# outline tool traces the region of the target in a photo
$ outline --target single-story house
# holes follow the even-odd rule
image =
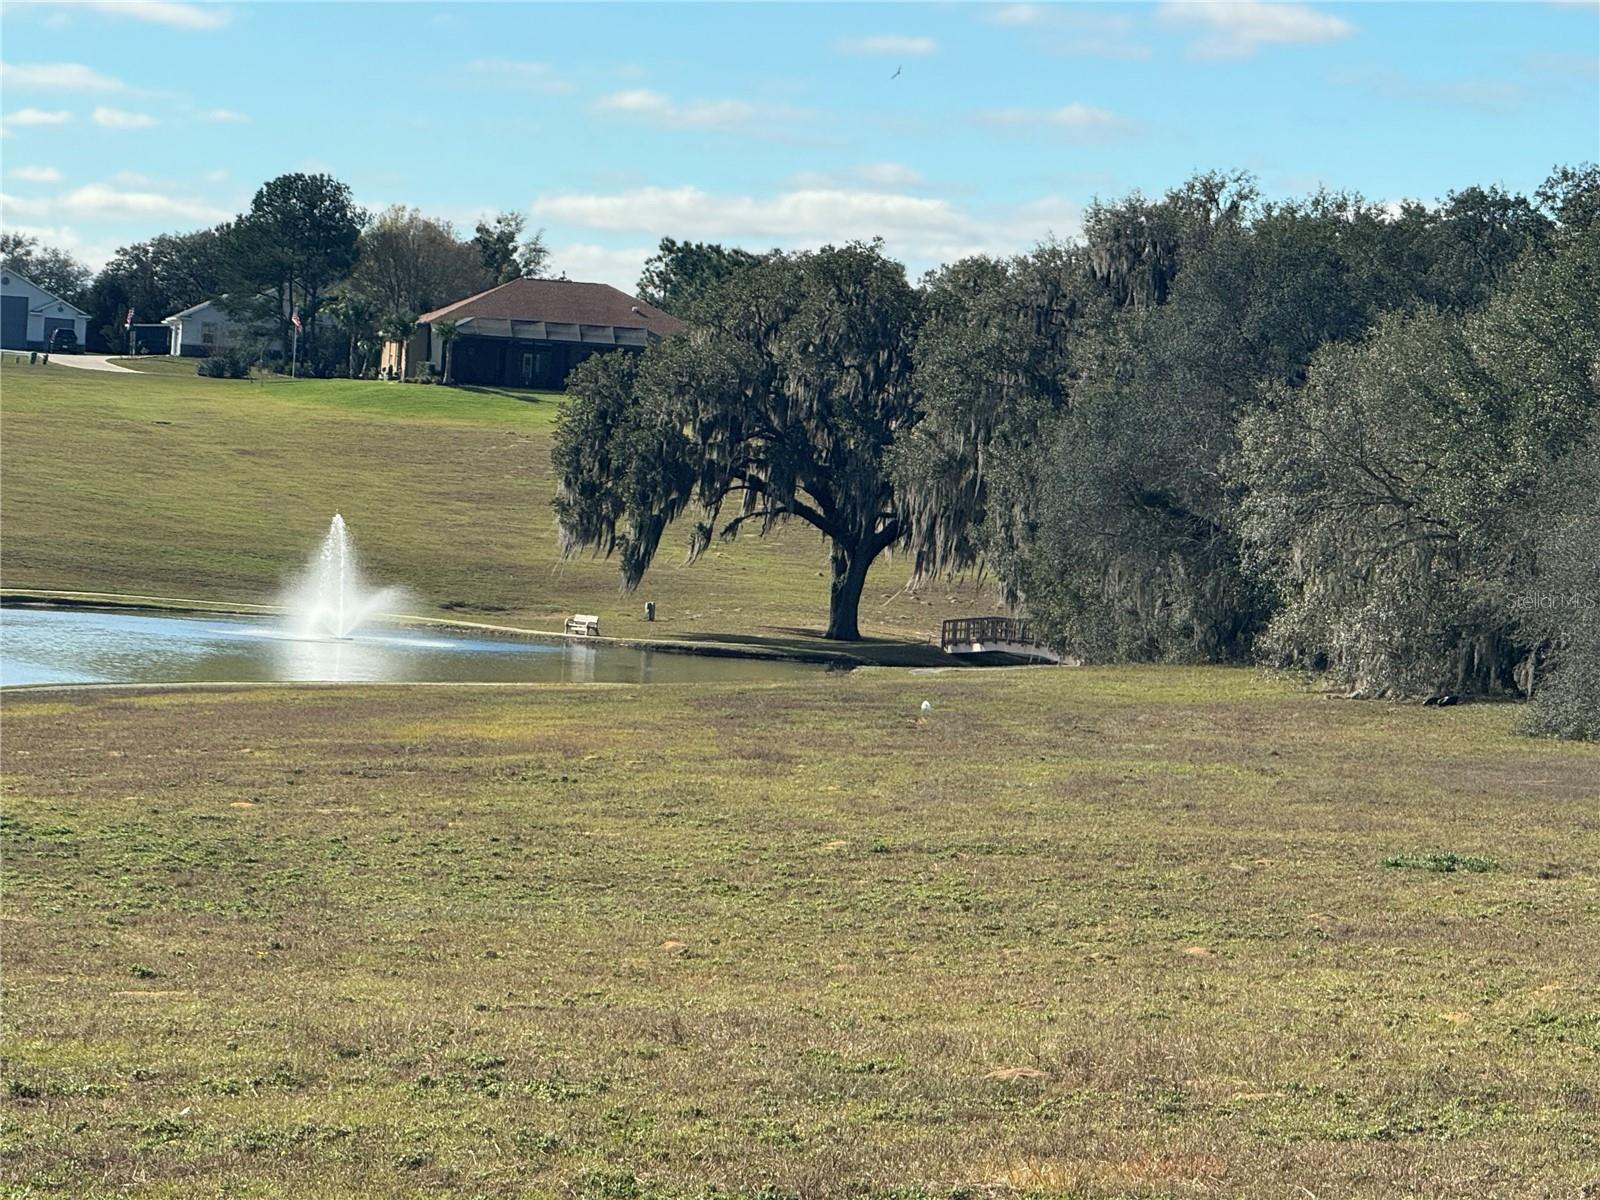
[[[169,351],[171,330],[163,323],[146,323],[136,321],[121,344],[115,344],[115,350],[130,350],[141,355],[166,355]]]
[[[170,334],[168,355],[203,357],[217,350],[230,346],[240,335],[240,328],[222,307],[219,298],[204,301],[163,319],[162,324],[168,327]]]
[[[0,347],[15,350],[43,350],[51,333],[58,328],[72,328],[80,348],[85,344],[89,314],[64,301],[9,268],[0,268]]]
[[[166,351],[170,356],[204,357],[216,350],[227,348],[253,336],[259,336],[259,329],[241,323],[223,308],[225,296],[204,301],[162,320],[170,333]],[[264,347],[270,355],[284,352],[283,341],[274,333],[264,338]],[[328,318],[325,312],[319,312],[316,322],[319,329],[327,328]]]
[[[603,284],[562,280],[519,278],[420,316],[413,336],[406,342],[388,341],[383,349],[382,368],[388,377],[413,378],[426,362],[441,376],[444,368],[444,345],[437,332],[440,322],[455,322],[456,336],[451,352],[453,382],[560,391],[573,367],[593,354],[616,349],[641,352],[651,340],[666,337],[682,328],[681,321],[615,288]]]

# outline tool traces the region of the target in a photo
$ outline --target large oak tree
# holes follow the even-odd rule
[[[593,357],[575,371],[552,455],[560,482],[555,505],[566,549],[619,553],[624,586],[635,587],[654,557],[668,524],[692,511],[691,559],[716,537],[731,538],[750,525],[762,533],[790,520],[810,524],[829,542],[832,569],[827,638],[859,639],[858,608],[867,571],[881,553],[906,538],[884,452],[919,416],[911,379],[911,344],[920,304],[902,269],[875,245],[854,244],[810,253],[775,255],[732,275],[698,304],[694,328],[652,346],[637,360],[618,354]]]

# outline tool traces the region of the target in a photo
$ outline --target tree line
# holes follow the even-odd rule
[[[912,283],[878,243],[759,255],[668,239],[640,282],[648,299],[687,318],[690,329],[635,356],[596,356],[575,371],[553,453],[561,485],[555,507],[567,549],[618,554],[625,585],[637,585],[673,521],[687,520],[691,558],[718,538],[798,520],[816,529],[832,551],[829,637],[858,637],[857,608],[867,569],[882,553],[907,553],[922,577],[982,567],[1057,649],[1087,661],[1265,663],[1319,673],[1356,696],[1529,696],[1532,728],[1564,736],[1600,737],[1600,169],[1561,167],[1531,196],[1471,186],[1435,204],[1377,205],[1347,192],[1268,202],[1248,174],[1203,173],[1157,199],[1135,194],[1090,207],[1081,239],[1012,258],[970,257]]]
[[[0,255],[15,271],[90,314],[87,339],[92,348],[114,352],[129,349],[125,323],[130,308],[139,324],[154,323],[201,302],[222,298],[226,312],[255,334],[254,344],[242,351],[248,359],[262,356],[268,341],[288,346],[291,316],[298,311],[303,327],[299,348],[304,373],[370,375],[382,338],[408,336],[419,314],[520,276],[544,274],[550,259],[540,231],[529,235],[523,215],[507,211],[478,222],[471,238],[462,236],[451,223],[399,204],[372,214],[355,204],[348,186],[327,175],[292,173],[270,180],[257,191],[248,210],[214,228],[165,234],[119,249],[98,273],[60,249],[40,245],[35,237],[7,232],[0,241]]]

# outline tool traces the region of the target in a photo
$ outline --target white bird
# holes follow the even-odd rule
[[[932,711],[933,706],[930,701],[924,700],[921,704],[921,711],[926,712]]]

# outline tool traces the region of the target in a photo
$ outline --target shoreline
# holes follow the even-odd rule
[[[734,642],[574,635],[560,632],[411,614],[381,614],[379,621],[396,625],[470,632],[478,636],[561,645],[607,646],[674,654],[801,663],[845,671],[873,665],[910,670],[932,666],[967,667],[925,643],[897,642],[886,644],[900,652],[927,651],[927,662],[891,662],[876,654],[803,647],[750,645]],[[230,616],[270,617],[284,614],[283,606],[144,595],[27,588],[0,589],[0,608],[113,611]]]

